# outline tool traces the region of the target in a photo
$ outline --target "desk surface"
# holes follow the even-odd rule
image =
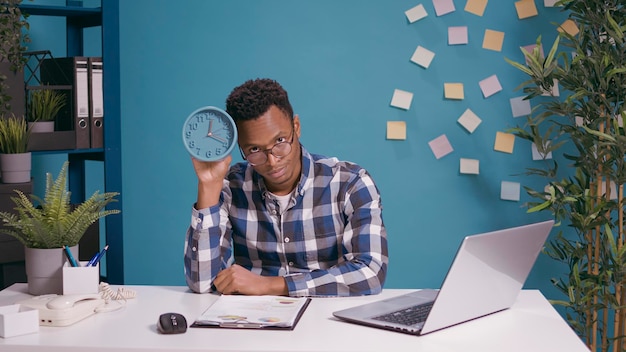
[[[160,314],[167,312],[177,312],[183,314],[190,324],[215,300],[215,295],[191,293],[186,287],[170,286],[124,286],[137,291],[137,297],[129,301],[123,309],[111,312],[97,314],[68,327],[41,327],[38,333],[7,338],[0,338],[0,351],[20,352],[44,350],[48,352],[97,351],[135,352],[140,351],[371,351],[481,351],[533,352],[548,351],[565,351],[570,352],[589,351],[586,347],[538,290],[523,290],[511,309],[420,337],[346,323],[332,317],[333,311],[404,293],[412,290],[386,289],[381,295],[339,298],[314,298],[294,331],[281,331],[189,328],[185,334],[173,335],[159,335],[156,330],[156,322]],[[0,292],[0,306],[11,304],[26,297],[26,284],[16,284]]]

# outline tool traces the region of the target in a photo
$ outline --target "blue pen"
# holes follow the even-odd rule
[[[65,245],[64,247],[63,245],[64,252],[66,256],[72,267],[77,267],[79,266],[72,254],[69,247]]]
[[[109,246],[107,244],[101,251],[97,253],[91,258],[87,264],[87,266],[96,266],[103,256],[107,250]]]

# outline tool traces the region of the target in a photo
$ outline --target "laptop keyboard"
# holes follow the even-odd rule
[[[418,323],[424,322],[428,314],[431,309],[434,302],[427,303],[401,309],[397,311],[374,317],[372,319],[404,325],[410,326],[414,325]]]

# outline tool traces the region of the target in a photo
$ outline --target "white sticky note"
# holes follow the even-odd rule
[[[409,22],[412,23],[424,18],[428,15],[423,5],[421,4],[420,4],[416,6],[404,12]]]
[[[545,90],[542,96],[551,96],[558,97],[560,94],[560,92],[558,84],[558,79],[554,78],[556,79],[553,79],[553,85],[551,89],[552,90]]]
[[[512,112],[513,117],[527,116],[531,114],[531,107],[530,100],[524,100],[525,96],[521,96],[519,97],[511,98],[510,101]]]
[[[433,4],[437,16],[442,16],[455,11],[455,8],[453,0],[433,0]]]
[[[544,157],[542,153],[540,153],[535,143],[532,143],[531,145],[532,159],[535,160],[545,160],[552,159],[552,152],[548,152]]]
[[[418,46],[414,52],[414,53],[411,58],[411,61],[425,68],[428,68],[432,61],[435,55],[435,53],[421,46]]]
[[[493,75],[489,77],[480,81],[479,85],[483,94],[484,98],[487,98],[493,95],[502,90],[502,87],[496,75]]]
[[[515,182],[503,181],[501,183],[501,196],[500,196],[502,200],[519,201],[520,199],[520,183]]]
[[[479,126],[482,121],[475,113],[468,108],[465,111],[459,118],[457,121],[460,124],[470,133],[473,133],[478,126]]]
[[[460,173],[463,174],[479,174],[479,160],[476,159],[460,158]]]
[[[575,122],[576,126],[581,127],[584,125],[584,118],[580,116],[575,116]]]
[[[468,26],[456,26],[454,27],[448,27],[448,45],[459,45],[468,44]]]
[[[391,102],[391,106],[407,110],[410,109],[411,104],[413,97],[413,93],[406,91],[398,89],[395,89],[394,92]]]
[[[544,7],[555,7],[555,4],[560,0],[544,0]]]
[[[616,185],[614,181],[610,181],[610,199],[613,200],[617,200],[617,189]],[[602,191],[603,189],[602,196],[606,197],[606,181],[602,181],[601,186]]]
[[[447,138],[445,134],[433,139],[428,143],[433,153],[437,159],[439,159],[453,151],[453,149]]]

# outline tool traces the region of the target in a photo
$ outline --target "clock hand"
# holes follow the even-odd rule
[[[209,137],[210,137],[217,140],[222,142],[223,143],[227,143],[228,141],[223,138],[217,136],[212,134],[210,134]]]
[[[207,136],[211,136],[212,134],[212,129],[213,121],[211,118],[209,121],[209,126],[207,134]]]

